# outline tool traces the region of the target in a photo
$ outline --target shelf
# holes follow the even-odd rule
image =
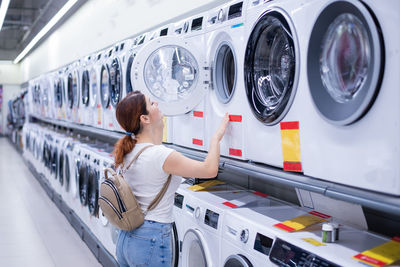
[[[357,204],[370,208],[395,215],[400,216],[400,197],[380,193],[338,184],[321,180],[301,174],[284,171],[280,169],[257,163],[221,157],[220,162],[220,169],[223,173],[224,170],[234,172],[246,176],[250,176],[264,180],[272,183],[306,190],[324,195],[331,198]],[[88,126],[80,125],[57,120],[45,119],[34,116],[31,116],[35,119],[47,123],[75,130],[83,134],[88,134],[102,140],[107,140],[111,143],[115,143],[119,138],[124,137],[122,133],[115,132]],[[164,144],[168,147],[172,148],[190,158],[198,160],[204,160],[207,155],[207,152],[169,144]]]

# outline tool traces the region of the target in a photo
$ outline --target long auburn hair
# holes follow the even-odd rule
[[[132,133],[136,135],[141,132],[140,123],[140,116],[149,114],[146,108],[146,102],[144,94],[139,91],[133,91],[118,103],[116,110],[116,117],[118,122],[123,129],[127,132]],[[118,168],[123,162],[125,155],[132,151],[136,144],[137,140],[128,134],[123,137],[124,138],[119,139],[114,148],[113,152],[115,156],[115,168]]]

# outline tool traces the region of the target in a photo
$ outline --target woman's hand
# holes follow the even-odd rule
[[[225,113],[225,115],[222,120],[219,127],[214,134],[213,137],[214,138],[219,142],[220,142],[224,135],[229,122],[229,114],[227,113]]]

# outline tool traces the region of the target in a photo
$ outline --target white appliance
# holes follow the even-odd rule
[[[63,70],[59,70],[54,73],[54,102],[55,114],[55,118],[59,120],[66,120],[66,105],[67,107],[66,100],[65,89],[64,74]]]
[[[246,17],[247,21],[245,28],[246,33],[245,37],[246,47],[244,58],[244,80],[247,103],[250,107],[253,115],[248,118],[244,133],[246,140],[246,158],[250,160],[281,168],[285,168],[282,147],[282,141],[280,123],[285,122],[293,122],[300,125],[300,135],[302,134],[303,126],[309,118],[312,108],[310,101],[309,93],[305,84],[306,80],[305,48],[308,44],[308,26],[310,18],[309,9],[323,0],[300,1],[294,0],[284,0],[280,1],[249,1]],[[301,164],[296,164],[295,170],[301,171]]]
[[[139,88],[148,96],[158,102],[160,110],[167,116],[173,116],[190,112],[204,99],[208,86],[205,82],[208,78],[205,63],[205,59],[203,50],[204,40],[203,29],[204,20],[204,15],[199,15],[182,22],[175,27],[175,31],[180,32],[180,35],[171,36],[170,35],[147,42],[140,50],[135,59],[131,78],[134,88]],[[173,122],[173,138],[177,144],[204,149],[204,122],[203,115],[204,109],[195,113],[196,116],[190,115],[185,116],[185,122],[181,124],[181,128]],[[201,123],[192,123],[197,120]]]
[[[129,50],[132,44],[132,39],[127,39],[115,45],[114,48],[110,66],[110,76],[111,80],[110,95],[111,108],[113,115],[113,130],[123,132],[123,131],[118,122],[115,115],[116,108],[119,102],[125,95],[127,85],[125,76],[127,72],[127,68],[129,59]]]
[[[108,130],[114,130],[114,121],[113,117],[114,115],[112,107],[110,94],[111,94],[112,81],[110,73],[110,65],[112,64],[113,54],[113,47],[110,47],[105,50],[103,57],[102,64],[100,72],[100,84],[99,82],[100,90],[100,101],[102,108],[103,112],[102,123],[102,128]]]
[[[310,23],[314,25],[310,34],[310,41],[307,58],[307,75],[314,111],[309,114],[310,118],[304,125],[302,140],[303,145],[302,154],[305,174],[317,178],[365,189],[400,196],[400,174],[398,166],[400,141],[398,137],[399,133],[398,103],[399,95],[396,85],[400,83],[400,76],[394,71],[400,67],[400,56],[398,50],[400,39],[397,28],[400,18],[395,10],[400,10],[400,1],[384,1],[376,2],[368,0],[366,1],[325,1],[311,10],[316,15]]]
[[[50,118],[51,110],[51,88],[48,77],[47,75],[41,75],[39,78],[39,82],[41,90],[41,101],[40,99],[41,105],[41,117],[46,118]]]
[[[211,84],[209,93],[206,102],[206,123],[207,127],[206,138],[211,138],[219,126],[225,113],[228,112],[230,116],[230,122],[220,145],[221,155],[242,159],[246,159],[244,130],[245,132],[247,118],[252,115],[248,105],[245,103],[246,95],[244,84],[243,63],[244,53],[246,45],[244,39],[246,19],[245,20],[247,2],[235,0],[214,9],[209,12],[206,21],[206,52],[207,60],[211,74]]]
[[[79,111],[81,100],[81,86],[80,71],[81,67],[80,64],[80,60],[78,60],[73,63],[70,66],[69,70],[67,86],[68,90],[68,94],[70,94],[70,90],[72,90],[72,114],[71,121],[75,123],[81,123],[81,120]]]
[[[103,122],[103,111],[102,106],[100,100],[100,74],[104,52],[98,52],[93,55],[93,63],[90,70],[90,94],[89,107],[88,111],[89,115],[88,125],[95,127],[102,128]]]
[[[85,57],[85,58],[81,60],[81,64],[79,70],[80,84],[81,92],[79,101],[80,101],[78,112],[80,116],[77,116],[81,119],[80,123],[92,126],[92,120],[93,113],[90,105],[91,101],[90,96],[91,96],[90,91],[90,71],[92,67],[93,61],[93,55],[90,55]]]
[[[74,208],[74,200],[76,191],[75,176],[75,171],[74,148],[76,144],[78,147],[78,141],[73,139],[73,137],[66,137],[63,143],[63,159],[64,161],[63,166],[64,172],[63,176],[64,180],[61,192],[62,197],[65,202],[70,208]]]

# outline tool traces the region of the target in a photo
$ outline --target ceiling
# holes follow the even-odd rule
[[[5,18],[0,34],[0,60],[14,60],[23,49],[48,22],[69,0],[11,0]],[[71,16],[71,11],[70,13],[66,15]],[[46,38],[45,36],[42,40]]]

